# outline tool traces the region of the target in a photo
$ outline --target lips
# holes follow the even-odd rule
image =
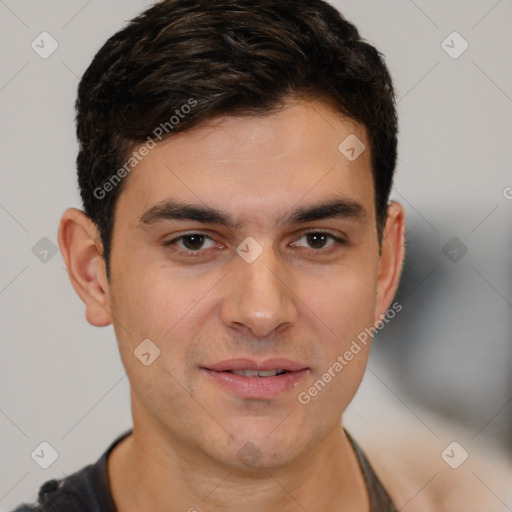
[[[205,366],[200,369],[211,379],[231,394],[243,398],[269,399],[296,387],[301,379],[305,377],[309,370],[307,366],[301,363],[287,359],[279,358],[268,359],[264,361],[258,361],[243,358],[227,360]]]
[[[254,360],[246,358],[239,358],[222,361],[214,364],[203,366],[207,369],[220,372],[230,371],[230,372],[247,370],[251,371],[262,372],[277,370],[288,372],[298,371],[307,368],[307,365],[287,359],[281,358],[273,358],[258,362]]]
[[[280,369],[275,369],[271,370],[234,370],[229,372],[235,374],[247,377],[272,377],[283,374],[288,372],[288,370]]]

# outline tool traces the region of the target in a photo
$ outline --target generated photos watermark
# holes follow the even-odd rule
[[[327,385],[333,379],[362,351],[362,346],[366,346],[376,333],[383,329],[383,327],[395,318],[396,314],[404,308],[400,303],[395,302],[380,319],[373,326],[366,328],[358,334],[357,339],[353,340],[350,346],[342,355],[338,355],[337,359],[333,363],[322,375],[317,381],[305,391],[301,391],[297,396],[299,403],[303,405],[309,404],[313,398],[319,394]]]
[[[166,122],[162,123],[152,131],[152,135],[148,136],[146,140],[137,150],[132,152],[131,156],[126,161],[109,179],[105,181],[101,187],[97,187],[93,192],[94,197],[99,200],[104,199],[108,193],[115,189],[121,182],[133,169],[145,157],[156,147],[157,143],[163,140],[191,111],[197,105],[197,101],[193,98],[189,98],[187,102],[178,109],[176,109],[174,114]]]

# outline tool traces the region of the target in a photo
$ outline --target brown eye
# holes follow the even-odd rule
[[[215,243],[213,239],[206,235],[201,233],[190,233],[192,234],[183,235],[165,243],[166,246],[175,246],[179,249],[183,251],[190,252],[198,252],[203,249],[214,247]]]
[[[201,249],[203,245],[206,238],[204,235],[194,234],[192,235],[187,235],[182,237],[182,243],[185,248],[191,250],[197,250]]]
[[[304,247],[315,250],[319,250],[326,249],[338,243],[344,245],[345,241],[329,233],[321,232],[311,232],[305,234],[298,239],[300,240],[296,242],[292,245],[297,246]],[[298,242],[304,239],[307,245],[303,245]]]
[[[307,235],[306,236],[308,243],[311,247],[315,249],[319,249],[324,248],[329,238],[325,233],[311,233]]]

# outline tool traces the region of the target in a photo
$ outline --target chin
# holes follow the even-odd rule
[[[233,438],[228,438],[228,445],[223,453],[217,453],[218,459],[225,465],[244,472],[253,472],[275,470],[293,463],[296,458],[307,449],[312,436],[307,436],[305,431],[293,432],[283,428],[279,431],[279,423],[266,421],[264,427],[260,425],[260,429],[251,428],[250,430],[239,431]],[[219,442],[213,446],[219,446]]]

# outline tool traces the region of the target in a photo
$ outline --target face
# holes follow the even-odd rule
[[[379,295],[379,250],[375,220],[374,195],[369,149],[352,162],[337,147],[352,134],[370,148],[363,127],[340,117],[321,102],[294,102],[278,113],[260,117],[223,117],[157,144],[130,174],[116,206],[111,256],[111,277],[108,286],[108,306],[132,389],[132,407],[135,427],[156,429],[175,445],[236,468],[251,461],[264,468],[280,467],[304,455],[338,428],[340,417],[359,386],[367,362],[368,345],[348,359],[343,357],[363,330],[373,324],[389,305]],[[146,366],[133,354],[145,353]]]

